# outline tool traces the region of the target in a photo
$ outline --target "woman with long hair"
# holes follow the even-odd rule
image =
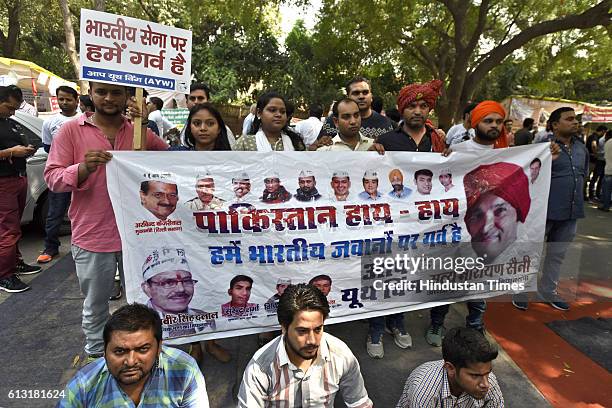
[[[300,136],[289,128],[287,116],[287,107],[285,99],[279,94],[275,92],[267,92],[259,97],[256,108],[256,116],[252,125],[250,134],[244,135],[239,139],[234,147],[234,150],[245,151],[262,151],[266,152],[277,151],[305,151],[305,146]]]
[[[215,107],[208,103],[197,104],[191,108],[186,125],[185,134],[185,145],[172,146],[168,150],[216,151],[227,151],[232,150],[228,138],[226,126],[220,113]]]

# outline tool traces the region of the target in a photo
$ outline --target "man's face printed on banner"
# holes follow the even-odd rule
[[[250,298],[251,293],[252,285],[249,281],[239,281],[234,283],[233,287],[228,290],[228,294],[231,296],[231,305],[238,307],[244,307],[248,302]]]
[[[178,189],[176,184],[172,183],[167,183],[159,181],[148,181],[148,191],[146,192],[140,191],[141,204],[159,219],[161,220],[165,220],[175,211],[178,200]]]
[[[149,297],[151,302],[156,310],[168,313],[185,313],[192,298],[194,293],[194,288],[195,280],[193,282],[191,272],[179,270],[177,271],[168,271],[159,273],[153,276],[147,281],[142,283],[142,289]]]

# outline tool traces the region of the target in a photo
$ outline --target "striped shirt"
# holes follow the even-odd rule
[[[308,370],[304,372],[291,363],[285,349],[284,336],[278,337],[259,350],[250,361],[244,373],[238,396],[238,408],[272,407],[285,408],[333,408],[336,394],[340,392],[347,408],[369,408],[373,406],[365,388],[358,361],[346,344],[330,334],[324,333],[322,336],[318,355]]]
[[[443,366],[445,360],[438,360],[425,363],[419,366],[411,373],[406,382],[402,396],[397,404],[396,408],[479,408],[483,407],[490,408],[504,408],[504,400],[494,373],[490,373],[488,379],[490,383],[490,387],[483,400],[478,400],[468,394],[463,393],[458,397],[452,396],[446,371]]]
[[[162,351],[142,391],[139,408],[173,407],[209,408],[209,403],[204,378],[196,362],[188,355],[180,350],[162,345]],[[102,357],[80,369],[67,385],[64,398],[58,402],[57,408],[65,408],[94,407],[98,408],[135,407],[134,403],[120,387],[108,369],[104,358]]]

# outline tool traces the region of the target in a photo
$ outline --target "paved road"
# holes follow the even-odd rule
[[[70,256],[61,259],[57,269],[23,278],[31,284],[33,289],[25,293],[9,295],[0,292],[0,349],[3,353],[0,369],[0,407],[45,407],[54,405],[54,401],[41,399],[23,400],[7,399],[8,391],[16,389],[34,389],[61,390],[75,370],[72,366],[74,357],[80,353],[84,339],[80,329],[81,297]],[[328,331],[344,340],[358,357],[369,393],[377,407],[393,407],[400,396],[405,379],[411,370],[422,362],[441,358],[440,349],[427,345],[423,337],[428,324],[428,312],[424,310],[406,313],[407,328],[413,337],[413,349],[401,350],[394,345],[390,336],[384,338],[385,356],[383,360],[371,360],[364,349],[368,323],[361,320],[327,327]],[[212,407],[234,407],[234,398],[245,366],[256,349],[256,335],[219,340],[220,344],[229,349],[233,357],[231,363],[221,364],[207,356],[202,366],[207,382]],[[609,248],[612,241],[612,213],[606,214],[588,207],[586,220],[580,222],[577,242],[584,244],[581,250],[580,272],[583,277],[608,277],[612,267],[612,256]],[[509,408],[550,406],[522,372],[502,350],[494,366]],[[20,247],[27,261],[33,261],[41,248],[42,233],[27,227]],[[450,327],[463,324],[466,309],[461,303],[451,307],[446,326]],[[67,254],[69,237],[63,237],[61,252]],[[120,302],[112,302],[113,309],[120,306]]]

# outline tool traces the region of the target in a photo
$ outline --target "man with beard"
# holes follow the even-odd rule
[[[176,183],[170,181],[162,175],[153,174],[152,177],[142,182],[140,188],[140,197],[142,206],[154,215],[161,220],[165,220],[175,211],[178,200],[178,188]]]
[[[128,112],[132,117],[143,116],[141,132],[147,137],[144,146],[147,150],[167,151],[168,145],[147,128],[147,109],[136,105],[135,98],[130,98],[127,87],[121,85],[90,82],[90,95],[95,107],[95,112],[87,112],[74,120],[65,123],[54,138],[44,173],[45,182],[53,192],[72,192],[72,200],[69,212],[72,231],[72,252],[81,291],[84,295],[82,327],[86,338],[85,352],[89,355],[86,361],[101,356],[104,350],[102,331],[109,314],[109,298],[113,290],[115,273],[118,267],[122,273],[122,251],[121,242],[107,188],[106,177],[106,165],[112,158],[111,150],[133,150],[134,125],[123,115],[128,105]]]
[[[298,182],[299,188],[298,188],[294,197],[297,201],[304,202],[315,201],[321,198],[321,196],[318,192],[316,188],[316,180],[313,172],[309,170],[302,170],[298,177]]]
[[[192,407],[209,408],[208,397],[204,378],[196,362],[183,351],[162,344],[162,324],[160,318],[156,312],[141,304],[136,303],[123,306],[113,313],[104,327],[104,358],[100,358],[79,370],[66,386],[64,396],[57,406],[61,408],[85,407],[110,408],[121,406]]]
[[[393,169],[389,174],[389,180],[392,186],[393,186],[393,190],[388,193],[388,197],[396,199],[404,199],[409,197],[412,192],[412,190],[406,186],[403,185],[403,176],[402,172],[398,169]]]
[[[506,130],[503,124],[506,113],[502,105],[494,101],[488,100],[480,103],[474,108],[471,114],[471,127],[475,129],[475,137],[467,141],[457,144],[452,145],[450,149],[453,151],[460,151],[462,152],[487,150],[497,148],[503,148],[508,147],[506,134]]]
[[[199,309],[188,308],[193,297],[195,285],[198,281],[193,279],[186,257],[185,252],[182,248],[170,248],[164,247],[149,254],[142,267],[143,279],[141,286],[142,290],[149,298],[147,306],[158,312],[160,318],[164,320],[178,314],[197,315],[211,315]],[[215,330],[215,319],[204,319],[196,321],[193,328],[176,330],[171,327],[170,331],[164,332],[164,338],[190,335],[208,329]]]
[[[377,142],[383,146],[384,150],[393,151],[428,152],[443,152],[446,146],[444,138],[439,135],[428,120],[428,116],[431,110],[435,109],[436,101],[440,94],[443,83],[439,80],[433,80],[424,84],[411,84],[401,88],[397,101],[398,109],[403,119],[400,125],[394,130],[379,137]],[[377,317],[369,319],[369,331],[366,343],[366,348],[369,356],[373,358],[384,358],[384,349],[382,340],[385,330],[393,335],[395,345],[405,350],[412,346],[412,338],[405,328],[403,312],[390,315]]]
[[[219,210],[224,206],[225,200],[222,199],[214,195],[215,189],[215,184],[211,174],[205,171],[203,174],[198,174],[196,178],[196,189],[197,197],[194,198],[186,202],[185,205],[192,210],[196,211],[205,210]]]
[[[275,172],[271,172],[265,177],[264,181],[265,185],[265,189],[260,200],[265,203],[270,204],[281,203],[286,202],[290,200],[292,196],[280,183],[280,176]]]
[[[47,196],[48,204],[48,210],[45,228],[45,247],[37,259],[37,263],[47,263],[51,261],[53,257],[58,256],[60,243],[58,235],[67,210],[70,204],[71,192],[57,193],[49,191]],[[59,86],[56,90],[57,99],[61,112],[44,120],[42,131],[42,138],[44,150],[49,153],[53,139],[63,124],[68,121],[75,119],[78,115],[77,109],[79,100],[77,91],[69,86]]]
[[[504,399],[496,377],[492,372],[492,361],[497,358],[498,352],[479,331],[468,328],[453,328],[447,335],[442,346],[442,352],[443,360],[427,362],[414,369],[406,381],[403,393],[395,408],[448,407],[477,407],[498,408],[504,407]]]
[[[345,201],[349,200],[350,196],[350,190],[351,184],[349,174],[347,171],[341,170],[336,170],[332,175],[330,184],[334,194],[330,197],[331,201]]]
[[[368,396],[360,370],[358,361],[346,344],[336,337],[324,332],[324,322],[329,314],[329,305],[326,298],[321,291],[310,285],[301,284],[289,286],[280,298],[277,315],[282,330],[282,334],[257,351],[246,367],[240,387],[237,407],[242,408],[260,408],[276,406],[282,406],[286,408],[334,406],[335,398],[339,391],[346,407],[372,408],[373,404]]]
[[[435,152],[442,152],[445,148],[445,141],[436,131],[428,120],[428,115],[434,108],[442,87],[442,81],[434,80],[424,84],[414,84],[408,85],[401,89],[397,100],[398,108],[403,120],[398,128],[380,136],[377,142],[383,145],[385,150],[390,151]]]

